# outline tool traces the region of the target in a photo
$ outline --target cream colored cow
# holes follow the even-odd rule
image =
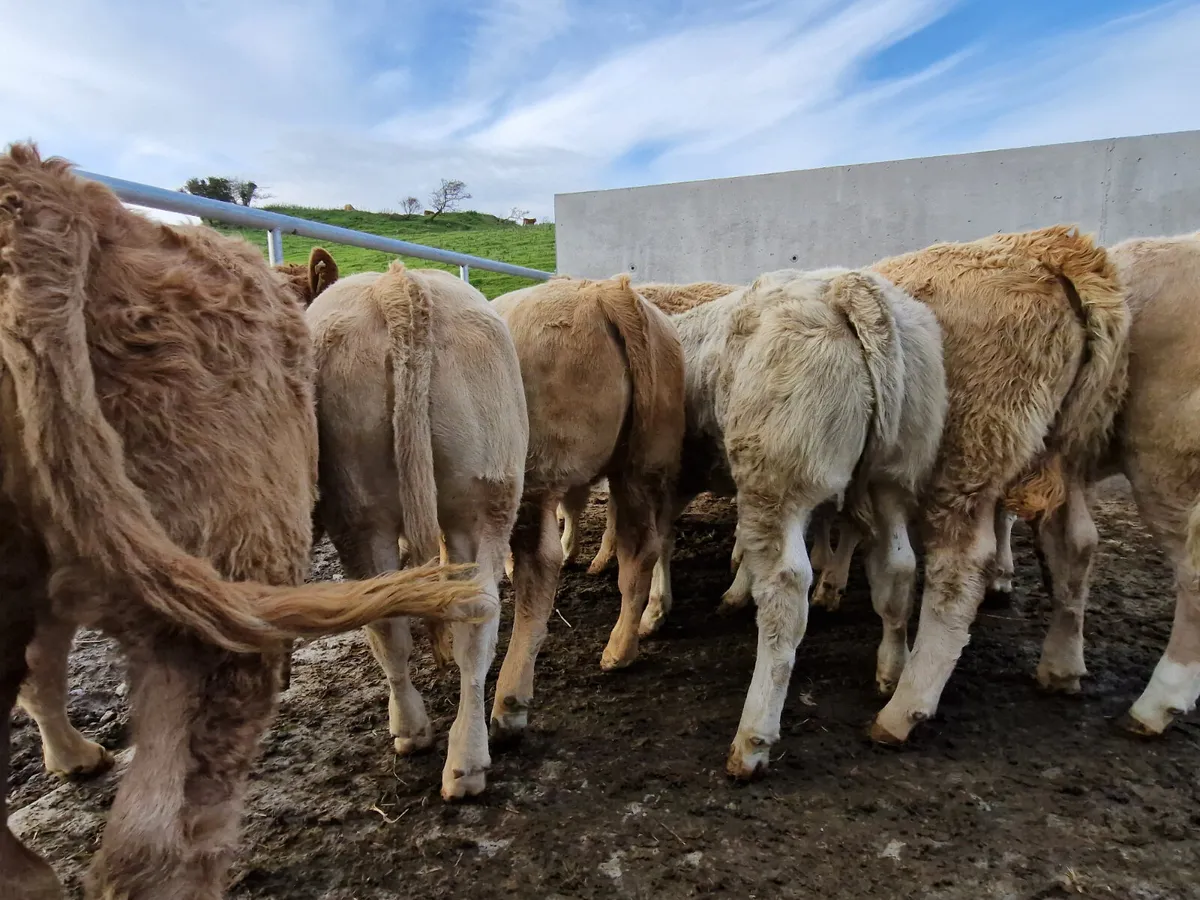
[[[809,272],[786,270],[761,276],[751,286],[673,317],[685,354],[688,429],[676,513],[699,491],[737,492],[740,573],[757,604],[759,637],[756,667],[726,769],[737,778],[752,777],[766,770],[770,746],[778,739],[781,713],[795,652],[805,630],[812,571],[804,536],[815,509],[833,501],[867,532],[879,532],[871,553],[872,592],[885,624],[879,655],[879,679],[894,684],[908,652],[905,634],[916,564],[906,533],[916,489],[932,463],[945,404],[938,325],[930,312],[878,275],[838,268]],[[647,608],[646,617],[660,620],[667,610]]]
[[[306,312],[316,349],[321,498],[317,512],[351,577],[365,577],[400,568],[400,541],[404,541],[409,559],[422,564],[437,555],[440,533],[450,562],[476,564],[479,580],[498,603],[500,578],[523,487],[529,427],[514,341],[501,318],[479,291],[449,273],[428,269],[409,270],[394,262],[386,273],[366,273],[343,278],[323,291]],[[453,655],[461,674],[459,712],[451,729],[442,782],[442,796],[449,800],[482,792],[490,763],[484,693],[486,675],[494,657],[498,623],[453,625]],[[409,673],[412,638],[408,618],[396,618],[370,625],[366,630],[371,649],[384,671],[390,687],[389,722],[396,752],[404,756],[433,746],[433,727]]]

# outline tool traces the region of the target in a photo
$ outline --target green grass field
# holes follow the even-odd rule
[[[447,213],[431,221],[422,216],[408,217],[396,214],[277,206],[266,206],[270,211],[448,250],[460,252],[546,271],[555,271],[555,225],[518,226],[490,215],[476,212]],[[332,254],[342,275],[368,271],[383,271],[395,256],[391,254],[285,235],[283,239],[285,261],[306,263],[311,246],[322,245]],[[529,280],[473,268],[470,273],[470,283],[490,299],[512,290],[535,283]],[[220,227],[221,232],[241,235],[266,252],[266,232]],[[400,257],[407,266],[439,268],[457,273],[457,268],[414,258]]]

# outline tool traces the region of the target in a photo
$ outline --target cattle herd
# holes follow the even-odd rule
[[[223,895],[246,778],[288,672],[291,641],[363,627],[389,685],[389,731],[400,756],[432,747],[433,726],[410,676],[414,622],[424,626],[439,664],[456,663],[462,682],[440,788],[447,801],[484,791],[491,743],[518,739],[530,722],[535,672],[563,562],[576,556],[578,519],[592,488],[608,483],[608,529],[590,572],[617,558],[620,611],[599,663],[607,671],[628,666],[669,614],[675,519],[704,491],[737,498],[734,576],[721,608],[757,607],[757,661],[725,766],[739,780],[766,773],[810,602],[836,610],[855,549],[862,546],[871,598],[882,624],[874,681],[886,703],[869,729],[874,741],[898,744],[935,711],[987,590],[1012,591],[1011,527],[1017,516],[1032,523],[1053,610],[1036,676],[1047,690],[1079,691],[1089,571],[1098,536],[1088,508],[1092,485],[1117,471],[1129,477],[1139,510],[1177,572],[1177,596],[1171,639],[1126,724],[1141,735],[1158,735],[1200,696],[1200,235],[1130,240],[1105,249],[1068,226],[936,245],[861,268],[769,271],[748,284],[662,285],[562,277],[491,300],[447,272],[402,267],[339,278],[334,258],[318,247],[306,266],[269,267],[255,247],[204,228],[159,225],[125,209],[113,193],[21,143],[0,157],[0,687],[0,774],[8,779],[9,709],[18,701],[39,725],[47,768],[62,775],[102,771],[112,759],[66,720],[67,655],[80,625],[113,635],[127,655],[134,749],[87,880],[89,897],[213,899]],[[0,830],[0,899],[61,897],[55,873],[4,826]],[[484,688],[498,642],[500,582],[508,574],[515,598],[512,632],[487,716]],[[312,544],[325,533],[352,581],[304,585]],[[914,639],[908,640],[920,548],[925,582]]]

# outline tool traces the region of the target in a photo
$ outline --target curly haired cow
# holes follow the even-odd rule
[[[300,586],[308,567],[317,454],[310,340],[298,305],[253,246],[198,227],[168,227],[127,211],[108,188],[73,175],[66,160],[42,159],[32,144],[16,144],[0,160],[0,690],[0,777],[8,779],[9,711],[26,673],[26,648],[37,630],[92,626],[117,638],[127,655],[136,753],[118,791],[87,886],[89,897],[213,899],[219,897],[233,850],[246,775],[274,707],[281,651],[289,638],[343,631],[398,613],[473,619],[495,615],[495,605],[471,583],[443,580],[435,568],[365,582]],[[5,896],[46,899],[61,896],[53,871],[15,838],[0,805],[0,887]]]
[[[680,463],[680,445],[684,431],[683,360],[679,340],[667,317],[636,293],[625,275],[606,280],[556,279],[504,295],[492,302],[509,326],[517,349],[529,418],[529,443],[523,497],[512,539],[516,604],[513,632],[497,684],[492,717],[493,733],[499,737],[514,736],[526,728],[537,652],[545,637],[563,555],[555,517],[556,506],[567,493],[607,477],[615,520],[622,611],[600,662],[606,671],[629,665],[638,653],[638,624],[647,600],[651,572],[659,554]]]
[[[306,313],[316,347],[321,499],[318,513],[349,575],[365,577],[400,568],[399,540],[404,540],[410,561],[424,562],[437,555],[440,532],[450,561],[477,563],[482,583],[498,604],[500,578],[522,492],[528,441],[528,418],[516,350],[506,325],[482,294],[460,279],[440,270],[409,270],[394,262],[387,272],[350,275],[322,294]],[[453,652],[461,673],[460,706],[450,737],[443,778],[442,796],[448,800],[482,792],[490,760],[483,686],[495,651],[498,621],[454,627]],[[390,619],[367,626],[368,641],[390,684],[389,720],[396,751],[405,755],[432,747],[433,727],[408,671],[412,640],[408,619]]]
[[[924,504],[925,585],[914,649],[893,695],[871,726],[872,737],[881,742],[903,742],[915,724],[934,714],[943,689],[967,640],[996,556],[998,507],[1002,503],[1023,518],[1037,518],[1050,540],[1067,541],[1073,499],[1066,496],[1063,478],[1088,469],[1105,448],[1126,385],[1129,314],[1113,260],[1087,237],[1063,225],[1029,232],[995,235],[975,242],[939,244],[877,263],[872,268],[932,308],[942,327],[949,406],[938,458]],[[1037,676],[1047,688],[1076,689],[1083,670],[1082,645],[1074,646],[1076,623],[1083,613],[1058,596]]]

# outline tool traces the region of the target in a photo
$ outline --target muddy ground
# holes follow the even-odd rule
[[[713,613],[728,580],[733,514],[727,502],[697,502],[683,520],[675,568],[677,608],[635,668],[606,676],[597,663],[619,605],[614,572],[590,578],[579,564],[565,571],[540,664],[532,731],[518,750],[495,754],[487,794],[475,802],[447,807],[437,795],[445,735],[455,710],[456,678],[436,676],[423,648],[416,680],[441,736],[436,754],[408,760],[394,758],[387,732],[385,687],[360,634],[317,642],[297,651],[293,679],[254,775],[230,897],[365,900],[380,898],[648,897],[1033,898],[1088,896],[1146,899],[1200,897],[1199,727],[1186,719],[1158,743],[1135,742],[1111,722],[1141,690],[1168,638],[1173,579],[1118,481],[1097,505],[1101,536],[1086,631],[1089,677],[1079,698],[1043,696],[1032,679],[1049,610],[1024,525],[1016,527],[1016,600],[1012,609],[984,613],[943,698],[940,715],[899,751],[875,747],[863,738],[863,727],[880,705],[873,692],[874,650],[879,631],[857,563],[842,611],[813,614],[798,659],[770,776],[748,787],[729,783],[722,768],[753,668],[756,629],[751,614],[729,620]],[[74,895],[112,793],[111,780],[62,786],[43,772],[36,729],[17,713],[11,809],[26,838],[57,866]],[[71,717],[85,732],[116,750],[127,741],[121,667],[107,642],[85,633],[73,659]],[[594,498],[586,520],[585,563],[599,543],[604,511]],[[335,577],[337,562],[324,546],[313,563],[319,577]]]

